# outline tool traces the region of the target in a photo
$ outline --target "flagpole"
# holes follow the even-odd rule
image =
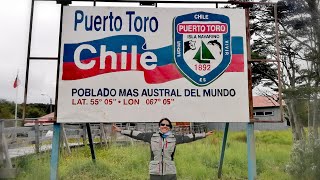
[[[19,73],[19,69],[18,69],[16,78],[14,86],[16,85],[16,92],[15,107],[15,121],[14,125],[15,129],[14,127],[13,140],[15,141],[17,137],[16,129],[18,125],[17,120],[17,113],[18,109],[17,111],[18,100],[18,96],[19,82],[19,76],[18,78]]]
[[[15,128],[17,125],[17,109],[18,101],[17,103],[18,99],[18,91],[19,87],[17,85],[16,93],[15,106],[15,121],[16,119],[15,124]]]

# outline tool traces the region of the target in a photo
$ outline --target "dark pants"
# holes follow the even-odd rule
[[[150,175],[150,180],[177,180],[176,175],[177,174],[172,174],[168,175]]]

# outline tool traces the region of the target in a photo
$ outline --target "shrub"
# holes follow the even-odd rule
[[[317,140],[311,139],[309,141],[303,140],[295,142],[291,153],[291,159],[289,164],[287,165],[286,170],[289,172],[293,179],[304,179],[315,180],[319,178],[320,176],[320,139]]]

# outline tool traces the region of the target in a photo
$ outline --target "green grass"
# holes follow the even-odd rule
[[[72,149],[72,154],[69,155],[64,152],[60,153],[59,166],[59,179],[75,179],[79,180],[96,179],[124,180],[128,179],[139,180],[148,179],[148,164],[150,157],[150,152],[148,144],[142,143],[136,143],[131,146],[118,146],[114,145],[110,147],[95,147],[96,157],[96,164],[92,164],[90,150],[88,146],[85,147]],[[217,179],[217,173],[220,156],[223,133],[219,131],[217,134],[199,141],[187,144],[178,145],[175,156],[175,160],[177,168],[177,178],[183,180],[190,180]],[[263,179],[267,180],[274,179],[289,179],[290,177],[285,171],[285,166],[289,161],[289,157],[292,144],[291,132],[289,131],[261,131],[255,133],[256,139],[257,174],[259,179]],[[228,138],[223,167],[223,179],[247,179],[247,151],[246,136],[244,132],[231,132]],[[49,179],[50,169],[50,153],[44,153],[42,154],[29,156],[20,158],[15,161],[16,165],[19,169],[19,174],[17,179],[28,179],[32,180],[43,179]]]

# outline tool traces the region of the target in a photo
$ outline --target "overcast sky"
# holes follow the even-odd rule
[[[13,84],[18,71],[19,71],[20,86],[18,88],[18,101],[19,103],[23,102],[26,67],[28,40],[29,23],[30,15],[31,0],[8,0],[1,2],[0,11],[1,32],[0,35],[0,55],[1,59],[0,74],[0,98],[15,101],[17,88],[13,89]],[[59,21],[59,7],[53,2],[47,3],[37,2],[34,17],[34,26],[31,56],[57,57],[58,39],[58,30],[57,25]],[[29,80],[28,97],[28,102],[38,102],[49,103],[50,97],[54,99],[55,89],[56,61],[45,61],[39,60],[37,61],[31,61],[30,66]]]
[[[0,35],[0,56],[1,60],[0,73],[0,99],[6,99],[12,101],[16,101],[16,93],[18,88],[18,103],[23,102],[24,94],[28,40],[30,14],[31,0],[2,0],[0,7],[0,20],[1,24]],[[60,6],[54,2],[35,1],[35,5],[33,29],[31,53],[31,57],[57,57],[58,51],[58,40],[59,24]],[[57,61],[53,60],[32,60],[30,63],[28,94],[27,103],[33,103],[38,102],[45,103],[49,103],[51,97],[54,101],[55,95],[56,76],[57,66]],[[14,90],[13,84],[18,71],[19,71],[20,86]],[[118,3],[113,6],[136,6],[139,4],[132,4]],[[200,7],[206,7],[209,5],[196,5]],[[85,5],[83,2],[77,5]],[[178,7],[182,7],[181,3]],[[178,5],[170,5],[174,7]],[[86,5],[93,5],[91,3]]]

